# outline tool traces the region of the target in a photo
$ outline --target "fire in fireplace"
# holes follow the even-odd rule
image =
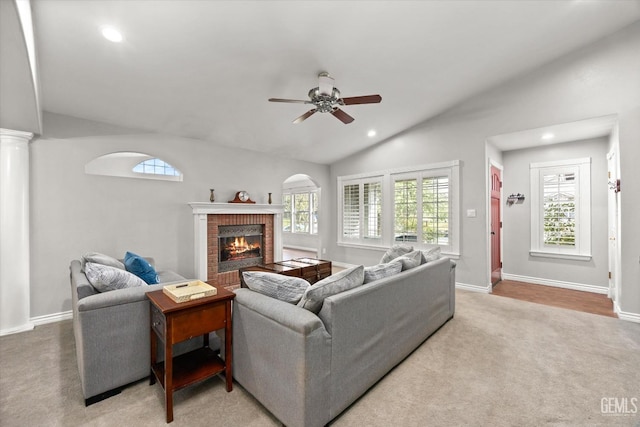
[[[220,240],[220,262],[232,260],[236,260],[261,256],[261,235],[257,236],[238,236],[222,238]]]
[[[235,270],[237,269],[261,264],[263,260],[262,248],[263,242],[263,227],[260,223],[256,225],[244,225],[218,226],[218,245],[219,249],[218,266],[218,272]]]

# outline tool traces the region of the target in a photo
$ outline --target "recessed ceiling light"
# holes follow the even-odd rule
[[[556,136],[552,133],[544,133],[541,138],[546,141],[551,140]]]
[[[123,35],[116,29],[112,27],[103,27],[102,30],[102,34],[107,40],[118,43],[119,42],[123,41]]]
[[[374,137],[376,135],[376,131],[372,129],[373,130],[369,130],[367,134],[370,137]]]

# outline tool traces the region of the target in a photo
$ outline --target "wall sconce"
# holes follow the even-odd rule
[[[523,203],[525,199],[525,195],[520,193],[516,193],[518,194],[512,194],[507,197],[507,204],[510,206],[514,204],[515,203],[519,204]]]
[[[611,181],[608,182],[609,188],[615,191],[613,192],[616,193],[617,193],[621,191],[620,186],[620,179],[617,179],[615,182]]]

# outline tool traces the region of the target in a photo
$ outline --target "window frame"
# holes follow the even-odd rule
[[[338,233],[339,235],[338,242],[358,246],[378,246],[382,244],[384,237],[385,224],[384,223],[384,184],[382,176],[371,176],[359,178],[345,179],[338,178],[339,183],[338,188],[338,200],[339,210],[338,218],[339,222]],[[368,228],[365,219],[365,195],[364,186],[368,184],[380,185],[381,207],[381,217],[379,223],[380,230],[380,235],[374,237],[365,232]],[[347,186],[355,186],[356,184],[359,188],[358,199],[358,236],[354,237],[345,237],[343,228],[344,220],[344,188]]]
[[[530,256],[543,257],[587,261],[592,258],[591,245],[591,157],[545,162],[530,163],[531,212]],[[549,245],[544,243],[544,176],[551,174],[568,174],[575,173],[575,242],[574,246]]]
[[[284,221],[283,224],[283,233],[288,233],[293,234],[318,236],[318,221],[317,214],[319,211],[319,191],[317,190],[293,190],[283,191],[282,198],[286,213],[290,213],[290,230],[288,231],[284,230]],[[296,231],[296,226],[297,212],[295,208],[295,199],[296,195],[307,195],[309,199],[307,212],[308,220],[308,231]],[[289,210],[287,210],[285,200],[289,196]]]
[[[448,198],[449,209],[448,214],[449,222],[448,233],[449,245],[427,244],[420,241],[414,242],[404,242],[418,249],[428,249],[440,246],[442,253],[456,260],[460,257],[460,190],[460,164],[459,160],[444,162],[354,175],[342,176],[337,177],[337,216],[338,220],[337,235],[337,246],[377,249],[385,249],[395,244],[403,244],[395,241],[395,206],[394,189],[396,180],[420,176],[420,201],[418,209],[421,213],[422,207],[422,177],[448,176],[449,181]],[[345,185],[370,182],[377,179],[382,184],[382,200],[381,239],[363,239],[361,230],[359,239],[349,239],[343,237],[343,189]],[[364,228],[361,211],[360,230]],[[422,218],[420,214],[418,227],[422,227]]]

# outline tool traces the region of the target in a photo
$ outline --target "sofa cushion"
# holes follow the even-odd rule
[[[401,256],[409,253],[413,251],[413,247],[404,245],[394,245],[386,251],[386,252],[382,257],[380,261],[380,265],[381,264],[387,263]]]
[[[402,272],[418,266],[422,264],[422,260],[423,256],[422,251],[416,250],[395,259],[395,261],[399,261],[402,265]]]
[[[122,262],[115,258],[101,253],[95,252],[89,252],[81,257],[82,271],[84,271],[84,265],[88,262],[109,266],[125,270],[125,266]]]
[[[300,301],[297,305],[317,314],[322,307],[324,299],[328,297],[362,285],[364,281],[364,265],[348,268],[317,282],[313,285],[306,289]]]
[[[421,251],[424,258],[423,263],[425,263],[433,261],[441,258],[442,257],[441,253],[441,249],[440,247],[437,247],[426,250]]]
[[[309,282],[301,278],[282,275],[281,274],[255,271],[243,272],[243,279],[248,288],[252,290],[282,301],[294,304],[298,303],[302,297],[306,289],[310,286]]]
[[[380,264],[364,268],[364,282],[365,284],[376,280],[394,275],[402,271],[402,262],[394,260],[388,263]]]
[[[113,267],[89,262],[85,263],[85,275],[93,287],[100,292],[105,292],[113,290],[133,287],[146,286],[146,283],[138,277],[130,272]]]
[[[124,264],[127,271],[134,274],[142,279],[148,284],[158,284],[159,282],[158,276],[156,271],[149,261],[142,257],[132,252],[126,252],[124,260]]]
[[[158,270],[157,272],[158,278],[158,282],[161,284],[170,282],[183,281],[187,279],[183,276],[173,271],[169,270]]]

